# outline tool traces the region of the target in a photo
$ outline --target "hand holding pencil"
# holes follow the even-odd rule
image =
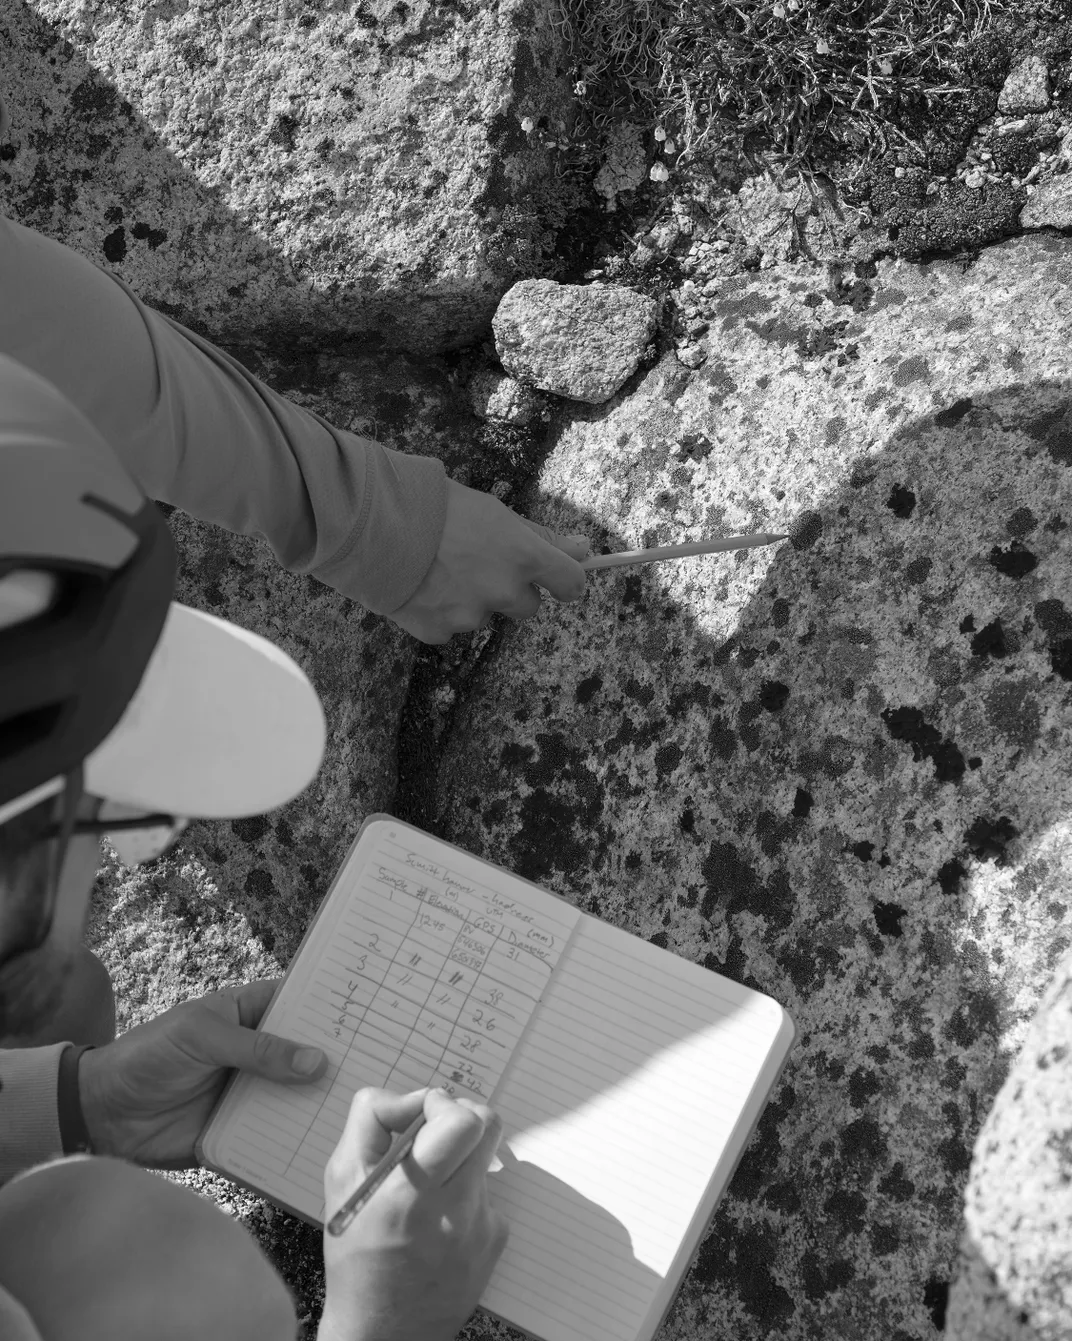
[[[487,1173],[501,1137],[501,1121],[483,1104],[453,1100],[441,1090],[423,1090],[403,1096],[366,1088],[354,1095],[344,1132],[325,1169],[325,1233],[323,1238],[327,1291],[318,1341],[401,1341],[451,1341],[478,1302],[506,1242],[507,1224],[487,1200]],[[337,1235],[328,1228],[339,1210],[353,1200],[354,1215]]]

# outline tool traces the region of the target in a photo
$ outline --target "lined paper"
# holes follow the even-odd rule
[[[243,1076],[231,1087],[205,1136],[202,1159],[307,1218],[323,1222],[322,1169],[341,1132],[353,1090],[368,1083],[404,1090],[438,1082],[488,1098],[504,1122],[503,1171],[489,1175],[490,1197],[510,1223],[510,1238],[481,1302],[496,1315],[545,1341],[649,1341],[674,1293],[792,1043],[793,1024],[775,1001],[575,910],[510,875],[396,821],[366,823],[263,1026],[325,1048],[332,1060],[330,1078],[318,1086],[291,1088]],[[419,1027],[447,991],[465,995],[456,1006],[441,1002],[453,1041],[438,1055]],[[491,1010],[508,1046],[492,1051],[475,1012]],[[402,974],[427,970],[423,997],[403,995]],[[460,1047],[461,1038],[482,1042],[475,1054]]]
[[[344,866],[308,939],[261,1027],[326,1051],[330,1065],[318,1084],[294,1088],[242,1076],[229,1092],[214,1121],[205,1156],[252,1181],[267,1194],[317,1220],[324,1220],[323,1170],[342,1133],[354,1091],[368,1085],[406,1092],[431,1084],[488,1102],[551,978],[579,915],[569,905],[406,826],[380,822],[367,827]]]
[[[511,1224],[510,1240],[481,1304],[515,1325],[550,1341],[633,1341],[655,1309],[653,1328],[675,1286],[682,1241],[698,1235],[722,1187],[712,1185],[721,1163],[727,1180],[733,1166],[723,1158],[732,1137],[758,1113],[781,1059],[773,1053],[787,1017],[775,1001],[587,916],[578,927],[556,977],[494,1100],[511,1156],[504,1171],[489,1178],[492,1199]]]

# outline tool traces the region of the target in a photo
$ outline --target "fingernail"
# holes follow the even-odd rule
[[[316,1048],[303,1047],[298,1049],[294,1054],[292,1060],[292,1069],[299,1074],[309,1075],[315,1071],[323,1058],[323,1052]]]

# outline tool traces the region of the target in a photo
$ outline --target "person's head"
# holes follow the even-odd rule
[[[139,489],[89,422],[48,383],[11,359],[0,356],[0,1039],[29,1035],[53,1007],[82,938],[102,833],[126,863],[150,859],[165,850],[192,817],[237,817],[267,812],[302,791],[319,768],[326,736],[322,708],[306,676],[288,656],[259,636],[173,602],[176,554],[164,517]]]
[[[0,1285],[22,1304],[43,1337],[63,1341],[218,1341],[294,1341],[297,1329],[294,1306],[286,1287],[245,1228],[194,1192],[126,1162],[105,1157],[80,1157],[54,1162],[18,1176],[0,1190]]]

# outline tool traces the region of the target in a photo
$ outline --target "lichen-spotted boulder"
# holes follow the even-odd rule
[[[504,0],[499,4],[372,1],[358,6],[250,0],[232,7],[203,0],[161,5],[149,0],[86,5],[79,0],[38,0],[0,8],[0,89],[13,123],[0,157],[2,207],[18,221],[69,244],[130,283],[143,299],[218,339],[244,340],[255,334],[360,339],[369,344],[424,352],[470,343],[487,327],[499,297],[519,275],[541,273],[560,212],[546,150],[520,127],[524,117],[557,119],[565,102],[555,63],[556,37],[540,0]]]
[[[1068,375],[1070,259],[1066,243],[1031,236],[985,251],[973,268],[880,262],[870,280],[803,264],[738,277],[693,298],[707,327],[704,368],[690,373],[670,355],[606,406],[559,407],[554,445],[541,474],[533,515],[564,533],[588,532],[597,548],[628,549],[746,531],[791,532],[779,547],[590,574],[585,599],[506,630],[483,657],[476,691],[459,711],[440,780],[439,832],[554,889],[587,911],[776,997],[796,1020],[799,1038],[662,1334],[669,1340],[808,1341],[815,1335],[929,1341],[942,1325],[957,1258],[972,1146],[1072,930],[1066,832],[1072,799],[1072,390]]]

